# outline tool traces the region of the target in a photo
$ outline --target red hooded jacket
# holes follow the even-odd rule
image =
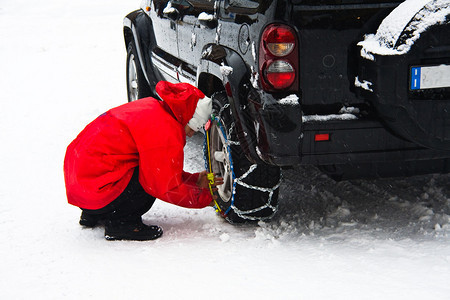
[[[160,82],[155,89],[164,102],[151,98],[142,99],[116,107],[101,115],[87,126],[67,148],[64,164],[64,173],[68,203],[87,209],[100,209],[113,201],[124,191],[132,176],[135,167],[139,167],[139,181],[147,193],[159,199],[188,208],[202,208],[208,205],[212,200],[209,190],[196,187],[198,173],[192,174],[183,171],[184,154],[183,149],[186,142],[185,126],[193,115],[199,98],[205,97],[201,91],[189,84],[171,84],[167,82]]]

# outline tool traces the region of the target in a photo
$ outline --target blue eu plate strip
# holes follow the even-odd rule
[[[413,67],[411,70],[411,90],[415,90],[420,89],[421,70],[421,67]]]

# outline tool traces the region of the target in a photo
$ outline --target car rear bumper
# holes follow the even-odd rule
[[[450,158],[450,152],[427,149],[404,139],[391,132],[377,119],[346,114],[309,117],[302,115],[301,104],[281,102],[270,94],[262,92],[250,93],[248,100],[250,108],[246,108],[251,113],[256,134],[255,151],[264,162],[280,166],[307,165],[353,164],[378,162],[428,160],[433,159]]]
[[[450,158],[450,152],[428,149],[401,138],[392,133],[376,120],[366,119],[356,119],[352,120],[304,124],[304,131],[301,153],[301,164],[307,164],[318,165],[358,163],[389,162],[424,160],[446,158]],[[330,140],[322,141],[315,141],[316,134],[328,134]]]

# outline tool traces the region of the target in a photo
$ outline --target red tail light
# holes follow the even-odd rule
[[[259,68],[261,83],[264,90],[269,91],[277,91],[281,90],[296,91],[298,88],[297,76],[298,78],[298,48],[296,35],[294,30],[289,26],[281,24],[270,24],[263,32],[260,44],[259,61]]]
[[[295,71],[293,67],[289,62],[282,60],[276,60],[269,64],[266,70],[265,75],[269,83],[274,87],[280,89],[286,88],[290,86],[295,79]]]

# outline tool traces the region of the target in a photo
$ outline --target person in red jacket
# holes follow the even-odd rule
[[[162,81],[157,84],[156,92],[163,101],[152,98],[145,98],[116,107],[101,115],[87,126],[67,148],[64,163],[64,175],[68,202],[81,208],[82,212],[79,223],[84,226],[93,227],[100,223],[105,224],[105,238],[109,240],[125,239],[134,240],[150,240],[162,236],[162,228],[143,224],[141,216],[150,209],[156,198],[187,208],[202,208],[210,205],[213,200],[209,190],[206,171],[193,174],[183,171],[184,154],[183,149],[186,142],[186,136],[190,137],[206,123],[211,114],[211,100],[195,87],[186,83],[173,84]],[[216,185],[223,184],[223,178],[216,177]]]

